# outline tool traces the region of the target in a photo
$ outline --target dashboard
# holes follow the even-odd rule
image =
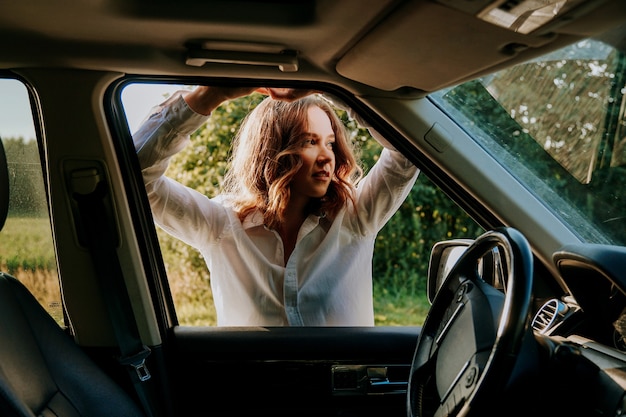
[[[606,245],[593,245],[585,244],[566,246],[554,254],[553,258],[563,281],[567,286],[569,294],[561,299],[549,299],[539,308],[532,321],[533,330],[539,334],[565,336],[580,336],[626,353],[626,248]]]

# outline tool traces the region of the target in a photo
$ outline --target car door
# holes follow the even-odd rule
[[[407,378],[419,331],[418,327],[328,328],[203,328],[174,325],[171,336],[171,385],[175,393],[176,409],[189,416],[204,415],[208,412],[219,415],[329,415],[405,415]]]

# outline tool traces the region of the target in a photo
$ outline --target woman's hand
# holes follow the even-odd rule
[[[255,90],[262,94],[269,95],[273,99],[287,101],[289,102],[297,100],[311,94],[318,93],[316,90],[304,89],[280,88],[268,88],[263,87]]]
[[[191,109],[200,114],[208,115],[215,109],[225,101],[248,95],[255,92],[270,96],[273,99],[287,101],[291,102],[306,96],[318,92],[314,90],[283,88],[249,87],[232,87],[210,86],[198,86],[195,90],[185,95],[185,99]]]
[[[191,109],[200,114],[208,115],[215,109],[225,101],[248,95],[254,92],[258,88],[254,87],[230,87],[208,86],[198,86],[197,88],[185,96],[185,100]]]

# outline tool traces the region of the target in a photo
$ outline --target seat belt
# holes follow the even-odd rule
[[[137,394],[148,417],[157,417],[161,414],[155,406],[156,396],[152,378],[145,361],[152,351],[142,343],[126,286],[123,273],[116,249],[118,244],[117,228],[113,221],[113,214],[105,202],[108,192],[107,184],[97,168],[86,168],[72,171],[70,180],[73,200],[77,203],[75,213],[79,218],[79,225],[83,228],[78,227],[79,241],[89,248],[99,280],[120,350],[120,356],[118,360],[127,370],[135,388]]]

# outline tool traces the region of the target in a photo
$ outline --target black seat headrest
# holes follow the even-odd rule
[[[0,138],[0,229],[2,229],[5,223],[8,212],[9,206],[9,182],[8,165],[6,155],[3,144]]]

